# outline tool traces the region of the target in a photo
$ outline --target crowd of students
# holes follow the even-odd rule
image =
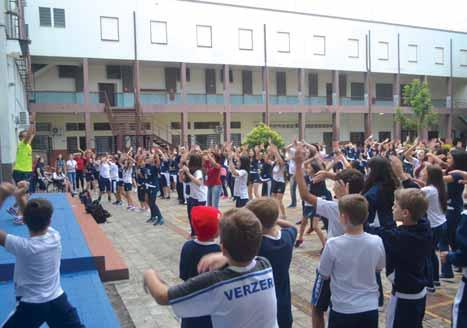
[[[180,278],[185,282],[169,288],[152,269],[143,274],[146,287],[159,304],[170,304],[176,314],[182,318],[182,327],[292,327],[292,314],[289,270],[294,248],[302,246],[306,228],[309,222],[308,234],[315,231],[322,244],[321,255],[311,297],[313,327],[325,327],[324,313],[329,311],[328,327],[378,327],[378,309],[384,302],[381,273],[383,269],[392,286],[386,319],[386,327],[421,327],[425,311],[426,295],[441,287],[441,279],[453,279],[455,270],[462,272],[463,276],[453,305],[452,320],[454,328],[467,327],[467,214],[464,210],[464,185],[467,181],[467,152],[459,147],[451,147],[436,139],[426,142],[413,141],[399,142],[388,140],[377,142],[369,136],[364,145],[342,144],[328,155],[321,145],[297,141],[281,149],[273,144],[235,147],[230,143],[203,150],[197,145],[172,149],[155,145],[149,149],[131,149],[126,153],[98,156],[89,150],[70,156],[68,162],[59,157],[55,165],[56,172],[66,172],[65,182],[69,191],[94,190],[118,207],[127,202],[127,210],[134,212],[149,212],[148,224],[163,225],[164,218],[157,204],[157,198],[168,199],[175,190],[179,203],[186,205],[192,239],[183,244],[180,261]],[[302,199],[302,216],[297,230],[287,217],[283,200],[287,180],[290,186],[291,207],[297,206],[296,188]],[[223,213],[218,210],[221,198],[232,200],[235,208]],[[24,197],[18,209],[8,209],[20,216],[24,212],[25,204]],[[25,195],[24,185],[18,185],[15,196]]]

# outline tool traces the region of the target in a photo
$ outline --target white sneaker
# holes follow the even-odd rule
[[[23,217],[24,216],[14,216],[14,220],[13,223],[17,225],[22,225],[24,224]]]

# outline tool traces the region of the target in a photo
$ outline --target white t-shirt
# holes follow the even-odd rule
[[[99,168],[99,173],[102,178],[109,179],[110,177],[110,165],[107,163],[102,162]]]
[[[284,171],[285,166],[284,165],[281,167],[277,164],[272,164],[274,165],[273,167],[272,174],[273,180],[277,181],[278,182],[285,182]]]
[[[442,210],[440,205],[439,196],[437,188],[432,185],[431,185],[421,188],[421,189],[425,194],[428,201],[428,205],[427,216],[430,223],[431,228],[435,228],[441,225],[446,222],[446,217]]]
[[[110,163],[110,179],[113,180],[117,181],[119,180],[118,169],[118,165],[117,167],[116,163]]]
[[[294,159],[296,150],[294,149],[296,148],[290,148],[287,154],[288,160],[288,164],[289,174],[291,175],[295,175],[296,171],[296,165]]]
[[[66,163],[66,168],[68,173],[72,173],[76,172],[76,170],[77,162],[74,160],[67,160]]]
[[[324,277],[330,277],[331,301],[334,311],[345,314],[359,313],[378,309],[378,300],[379,292],[375,272],[380,271],[385,267],[385,251],[382,240],[379,236],[373,235],[367,233],[363,233],[359,235],[353,235],[345,234],[341,236],[328,239],[321,257],[318,270]]]
[[[190,193],[189,197],[193,198],[199,201],[200,202],[205,202],[207,199],[207,186],[204,185],[203,178],[203,174],[201,170],[196,170],[193,175],[196,179],[201,181],[203,183],[199,186],[193,182],[189,182],[190,188]]]
[[[21,298],[21,302],[34,303],[44,303],[55,299],[63,294],[60,282],[61,238],[59,233],[50,227],[45,234],[41,236],[27,238],[23,238],[8,234],[6,238],[5,249],[10,253],[16,256],[16,262],[14,270],[14,277],[16,296]]]
[[[328,238],[337,237],[343,235],[345,230],[339,220],[339,210],[337,201],[329,201],[318,197],[317,202],[316,215],[324,217],[328,219],[328,232],[327,234]]]
[[[237,170],[237,171],[239,175],[235,176],[234,185],[234,196],[238,197],[241,199],[247,199],[249,198],[248,193],[248,189],[247,185],[248,181],[248,173],[246,170],[240,169],[242,170]]]
[[[127,184],[131,184],[133,180],[133,168],[131,167],[127,169],[124,168],[123,171],[123,182]]]

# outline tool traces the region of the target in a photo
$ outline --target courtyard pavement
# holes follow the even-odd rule
[[[101,226],[117,248],[129,267],[130,279],[125,281],[106,283],[106,290],[123,328],[135,327],[140,328],[152,327],[169,328],[179,327],[179,321],[169,307],[160,306],[148,295],[143,291],[142,280],[143,273],[146,269],[155,268],[169,285],[180,283],[179,275],[179,255],[183,244],[189,237],[189,228],[186,212],[186,207],[178,204],[175,193],[172,193],[172,200],[157,200],[165,219],[165,224],[161,226],[153,226],[146,223],[147,213],[128,212],[125,208],[113,206],[105,200],[101,204],[112,213],[111,222]],[[321,245],[315,233],[306,236],[304,244],[300,248],[295,249],[292,264],[290,269],[294,327],[311,327],[311,311],[309,303],[316,268],[318,264]],[[456,278],[450,282],[442,282],[442,286],[433,295],[429,295],[424,323],[424,327],[450,327],[451,307],[460,279],[460,274],[456,274]],[[287,209],[288,220],[295,223],[301,215],[301,207],[294,209]],[[390,285],[387,279],[383,278],[386,307],[390,293]],[[234,206],[231,200],[221,200],[221,210],[225,210]],[[380,327],[384,327],[384,308],[380,313]],[[285,206],[289,205],[288,189],[284,201]]]

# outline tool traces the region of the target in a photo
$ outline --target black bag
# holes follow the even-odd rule
[[[79,194],[79,198],[81,202],[85,207],[89,206],[92,202],[92,198],[90,192],[86,190]]]
[[[86,212],[92,215],[96,222],[96,223],[100,224],[102,223],[106,223],[107,219],[111,216],[111,214],[103,208],[99,201],[100,200],[95,200],[90,203],[90,204],[86,206]]]

